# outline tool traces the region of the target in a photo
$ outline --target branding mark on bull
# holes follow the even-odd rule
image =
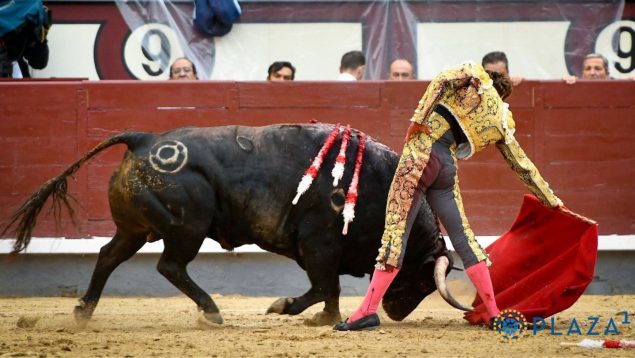
[[[175,173],[181,170],[187,162],[188,158],[188,151],[186,146],[182,142],[174,140],[170,140],[155,144],[149,154],[149,162],[155,170],[164,173]]]

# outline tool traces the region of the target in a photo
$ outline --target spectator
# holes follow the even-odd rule
[[[198,80],[196,68],[193,62],[186,58],[182,57],[175,60],[170,67],[170,80]]]
[[[0,77],[11,77],[16,78],[29,77],[28,67],[39,69],[45,68],[48,63],[49,53],[47,38],[48,31],[51,25],[51,14],[48,8],[44,7],[42,1],[11,1],[0,7]],[[22,70],[18,64],[22,64]]]
[[[360,51],[349,51],[342,56],[341,61],[340,70],[339,68],[340,74],[337,80],[340,81],[352,81],[361,80],[363,76],[365,70],[365,66],[366,62],[364,54]]]
[[[608,60],[603,55],[596,53],[592,53],[587,55],[586,55],[583,61],[582,75],[582,79],[589,80],[606,80],[610,79],[609,74],[608,64]],[[567,75],[563,77],[564,81],[569,84],[574,84],[578,78],[574,75]]]
[[[524,78],[520,76],[510,76],[509,71],[509,67],[508,60],[505,53],[501,51],[495,51],[486,54],[482,59],[482,65],[487,71],[496,72],[508,76],[514,86],[518,85],[522,82]]]
[[[276,61],[269,66],[267,80],[270,81],[293,81],[295,76],[296,69],[290,62],[286,61]]]
[[[388,80],[394,80],[398,81],[409,80],[415,79],[413,75],[413,67],[411,63],[406,59],[398,58],[393,61],[390,66],[388,74]]]

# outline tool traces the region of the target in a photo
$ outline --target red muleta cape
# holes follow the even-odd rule
[[[525,195],[519,214],[510,229],[496,241],[486,248],[492,262],[490,270],[498,307],[502,309],[514,309],[520,311],[530,323],[534,317],[545,318],[562,311],[574,304],[593,279],[597,253],[598,230],[595,222],[567,210],[544,207],[533,195]],[[487,312],[478,294],[473,302],[474,312],[466,312],[464,318],[474,325],[489,322]]]

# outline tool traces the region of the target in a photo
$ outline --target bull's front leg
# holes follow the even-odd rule
[[[290,297],[277,299],[268,309],[266,313],[275,313],[282,314],[297,315],[316,303],[324,301],[325,305],[323,311],[317,313],[310,319],[305,320],[305,324],[312,326],[332,325],[341,321],[341,315],[339,309],[339,296],[341,290],[337,271],[339,254],[332,254],[332,248],[318,248],[312,247],[302,251],[312,254],[304,257],[304,266],[312,286],[304,295],[293,298]]]

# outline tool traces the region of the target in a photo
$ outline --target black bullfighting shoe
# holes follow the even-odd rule
[[[378,328],[380,324],[379,316],[375,313],[374,314],[367,316],[350,323],[345,321],[338,324],[334,326],[334,330],[341,331],[372,330]]]

